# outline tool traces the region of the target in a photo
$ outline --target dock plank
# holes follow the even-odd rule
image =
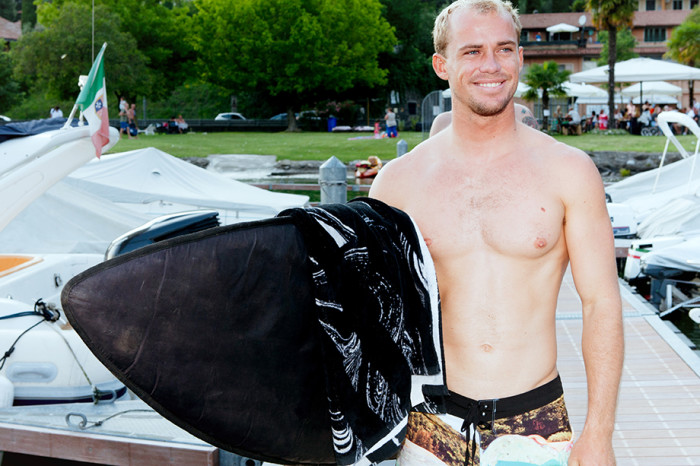
[[[625,357],[619,396],[615,430],[613,439],[618,465],[663,465],[667,466],[700,464],[700,359],[673,334],[642,298],[630,292],[622,283],[625,342]],[[574,431],[580,433],[585,421],[587,402],[586,382],[580,342],[582,328],[581,307],[571,276],[567,274],[562,285],[558,301],[557,316],[558,366],[563,382],[566,402]]]

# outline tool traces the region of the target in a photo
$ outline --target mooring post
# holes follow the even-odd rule
[[[400,157],[405,154],[408,150],[408,145],[406,141],[402,139],[401,140],[397,142],[397,158]]]
[[[320,204],[341,203],[347,202],[347,167],[337,157],[333,156],[320,166],[319,171],[320,199]]]

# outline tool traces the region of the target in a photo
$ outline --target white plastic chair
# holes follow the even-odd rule
[[[654,193],[658,182],[661,171],[670,142],[677,148],[683,158],[687,158],[691,156],[681,144],[673,133],[669,123],[676,123],[687,127],[698,139],[695,148],[694,156],[691,166],[688,187],[692,179],[700,145],[700,128],[696,122],[688,115],[677,111],[669,111],[667,112],[662,112],[658,115],[656,120],[658,125],[667,139],[652,191]]]

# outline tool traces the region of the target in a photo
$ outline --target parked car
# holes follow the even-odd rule
[[[225,112],[227,113],[222,113],[218,114],[215,118],[215,120],[246,120],[246,119],[242,114],[233,112]]]
[[[320,118],[315,110],[307,110],[300,113],[295,113],[295,118],[298,120],[302,119],[313,120],[320,120]],[[271,120],[276,120],[287,121],[287,112],[281,113],[269,118]]]
[[[315,110],[306,110],[297,115],[297,119],[318,120],[322,119],[320,117]]]
[[[272,116],[274,117],[268,118],[271,120],[282,121],[286,121],[287,119],[287,113],[285,112],[286,113],[282,113]],[[295,114],[295,117],[298,118],[298,114]]]

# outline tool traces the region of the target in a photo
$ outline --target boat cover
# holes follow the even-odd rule
[[[258,218],[273,216],[287,208],[301,207],[309,201],[307,196],[269,192],[225,177],[196,166],[155,148],[150,148],[103,156],[100,160],[93,160],[70,174],[65,181],[71,185],[138,211],[145,211],[144,205],[163,204],[177,204],[184,207],[179,210],[193,210],[201,208],[227,210],[258,214]],[[153,216],[158,216],[168,212],[153,212]]]
[[[149,221],[148,217],[86,192],[60,181],[28,206],[20,213],[0,232],[0,253],[93,253],[104,254],[111,241],[130,230]]]
[[[632,199],[645,197],[648,201],[653,196],[673,195],[675,197],[689,192],[696,193],[700,187],[700,170],[695,170],[692,180],[688,179],[692,164],[692,158],[687,158],[663,166],[655,192],[652,192],[657,173],[660,172],[658,168],[639,173],[608,186],[605,190],[612,198],[613,202],[624,203]]]
[[[642,238],[652,238],[662,236],[666,236],[683,234],[694,231],[700,231],[700,198],[695,195],[685,195],[668,201],[665,205],[657,208],[644,217],[637,227],[638,236]]]
[[[672,246],[663,248],[657,251],[653,251],[646,255],[644,262],[646,266],[650,265],[692,272],[700,272],[700,236],[696,236],[685,241]]]
[[[48,131],[61,129],[65,124],[67,120],[66,118],[51,118],[45,119],[6,123],[5,125],[0,125],[0,143],[13,138],[24,137],[39,134]],[[76,118],[70,126],[78,126],[78,122]]]

